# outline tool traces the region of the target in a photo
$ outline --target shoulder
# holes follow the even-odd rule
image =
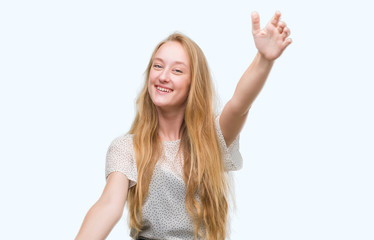
[[[108,150],[114,150],[131,151],[133,148],[133,134],[129,134],[127,133],[118,136],[114,138],[111,142]]]
[[[109,174],[116,171],[124,173],[130,181],[130,187],[135,185],[137,177],[137,170],[135,157],[133,145],[133,134],[122,134],[122,135],[115,137],[112,141],[108,149],[106,157],[106,164],[105,175],[108,179]]]
[[[111,142],[108,148],[107,153],[107,161],[115,161],[121,159],[121,160],[126,159],[133,159],[135,155],[134,153],[133,140],[133,135],[131,134],[122,134],[122,135],[115,137]]]
[[[218,136],[218,139],[221,145],[221,147],[223,147],[227,148],[224,138],[223,134],[222,133],[221,128],[219,123],[220,113],[219,113],[214,116],[214,123],[216,132]]]
[[[122,134],[116,137],[112,140],[111,144],[119,145],[124,144],[132,144],[133,138],[133,134],[125,133],[126,134]]]
[[[227,147],[226,142],[222,133],[221,128],[219,123],[219,119],[221,114],[220,112],[219,114],[215,115],[215,126],[218,139],[222,153],[223,160],[225,165],[225,169],[228,171],[238,170],[242,168],[243,161],[242,157],[240,153],[239,146],[240,135],[237,135],[236,139],[228,146]]]

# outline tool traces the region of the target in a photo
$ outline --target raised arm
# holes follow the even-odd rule
[[[118,172],[112,172],[108,177],[106,185],[102,194],[98,201],[94,204],[88,212],[85,218],[78,234],[75,240],[98,240],[105,239],[118,221],[122,215],[127,196],[129,181],[126,176],[122,173]]]
[[[260,30],[260,22],[259,15],[255,12],[252,13],[252,32],[255,44],[258,51],[253,61],[244,73],[238,83],[233,96],[226,104],[221,114],[219,123],[227,145],[228,146],[233,142],[241,130],[244,124],[250,108],[253,102],[263,87],[275,60],[281,55],[283,51],[292,41],[290,38],[286,38],[290,35],[290,30],[286,27],[286,23],[280,21],[281,12],[277,11],[270,22],[266,26],[264,29]]]

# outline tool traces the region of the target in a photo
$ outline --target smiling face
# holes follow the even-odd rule
[[[148,89],[149,94],[153,102],[157,108],[165,110],[176,110],[184,108],[188,94],[191,81],[190,64],[188,55],[186,51],[180,43],[175,41],[170,41],[163,44],[158,50],[154,56],[149,74]]]

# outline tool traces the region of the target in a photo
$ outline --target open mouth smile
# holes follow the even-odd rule
[[[166,93],[170,93],[174,90],[167,88],[161,87],[157,85],[155,85],[155,87],[158,91],[159,92]]]

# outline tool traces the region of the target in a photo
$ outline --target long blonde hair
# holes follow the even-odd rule
[[[145,84],[137,100],[137,113],[129,133],[133,135],[133,141],[138,175],[137,184],[129,189],[128,200],[129,215],[130,219],[129,225],[137,234],[141,231],[142,221],[142,206],[148,193],[149,186],[154,168],[162,152],[162,145],[158,135],[158,113],[148,92],[148,82],[154,56],[159,48],[168,41],[175,41],[180,43],[187,52],[190,61],[191,83],[186,105],[185,114],[181,129],[181,136],[180,149],[183,154],[184,164],[183,169],[184,181],[186,185],[186,191],[185,206],[195,225],[194,233],[195,239],[199,237],[210,240],[225,239],[227,233],[228,211],[228,182],[225,172],[218,137],[215,129],[213,104],[214,90],[206,58],[198,45],[184,34],[174,33],[158,44],[153,53],[146,70]],[[204,225],[204,232],[201,231],[201,225]],[[197,193],[199,199],[195,198]]]

